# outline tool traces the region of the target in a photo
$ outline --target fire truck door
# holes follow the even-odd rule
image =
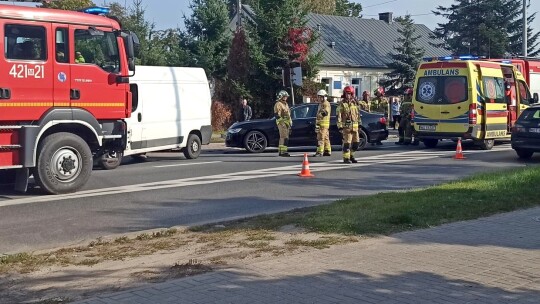
[[[54,24],[52,29],[54,33],[53,37],[54,41],[54,57],[53,61],[54,71],[53,75],[54,91],[53,90],[54,98],[54,103],[55,107],[70,107],[70,89],[71,85],[69,79],[71,79],[70,66],[69,36],[69,30],[67,26]]]
[[[53,104],[52,86],[53,61],[51,39],[47,38],[51,36],[51,24],[39,22],[26,23],[23,21],[7,20],[0,23],[0,31],[4,31],[4,57],[0,61],[0,70],[4,72],[2,84],[0,88],[0,110],[4,117],[8,117],[12,120],[38,120]]]
[[[71,25],[70,30],[70,36],[73,42],[70,51],[71,72],[70,85],[70,98],[72,107],[84,108],[94,115],[98,119],[116,119],[126,117],[126,102],[129,83],[117,83],[117,77],[121,72],[119,49],[116,35],[110,29]]]

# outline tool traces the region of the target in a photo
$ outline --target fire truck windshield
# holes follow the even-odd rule
[[[90,30],[75,30],[75,62],[82,64],[93,64],[98,66],[104,70],[111,73],[120,73],[120,61],[119,52],[116,35],[112,32],[103,32],[92,29]]]

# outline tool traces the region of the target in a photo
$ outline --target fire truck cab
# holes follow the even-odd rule
[[[135,69],[134,58],[139,44],[135,34],[121,30],[118,21],[99,14],[106,13],[106,9],[92,8],[84,12],[78,12],[7,5],[0,5],[0,34],[3,38],[0,44],[0,70],[3,74],[0,78],[0,170],[6,170],[15,176],[15,188],[19,191],[26,191],[29,176],[33,175],[36,183],[43,191],[53,194],[73,192],[84,186],[91,174],[94,157],[116,150],[124,150],[126,143],[126,129],[124,119],[130,116],[132,104],[129,80]]]

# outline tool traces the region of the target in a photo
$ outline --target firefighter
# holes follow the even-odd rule
[[[312,156],[331,156],[331,146],[329,138],[330,116],[331,106],[327,99],[327,92],[324,90],[319,90],[317,94],[317,100],[319,103],[319,105],[316,117],[316,122],[315,129],[317,136],[318,144],[316,153]]]
[[[405,91],[405,96],[403,101],[400,107],[401,119],[399,127],[401,130],[399,136],[400,136],[397,144],[409,145],[412,141],[413,132],[412,119],[413,104],[412,103],[412,89],[408,87]]]
[[[276,102],[274,106],[274,114],[276,119],[276,123],[279,131],[279,145],[278,149],[279,153],[279,156],[287,157],[291,155],[287,152],[288,148],[288,143],[292,125],[292,121],[289,107],[287,101],[289,94],[284,89],[278,93]]]
[[[342,134],[343,148],[342,146],[343,156],[343,162],[348,164],[353,163],[357,163],[357,161],[354,157],[354,152],[359,148],[359,136],[358,129],[360,121],[360,114],[356,100],[354,98],[354,88],[350,86],[344,88],[344,99],[339,103],[336,114],[337,118],[337,123],[338,129]]]
[[[77,51],[75,54],[75,63],[85,63],[85,60],[81,53],[82,52]]]

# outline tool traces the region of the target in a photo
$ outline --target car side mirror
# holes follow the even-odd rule
[[[532,103],[538,103],[539,101],[539,97],[538,93],[533,93]]]

